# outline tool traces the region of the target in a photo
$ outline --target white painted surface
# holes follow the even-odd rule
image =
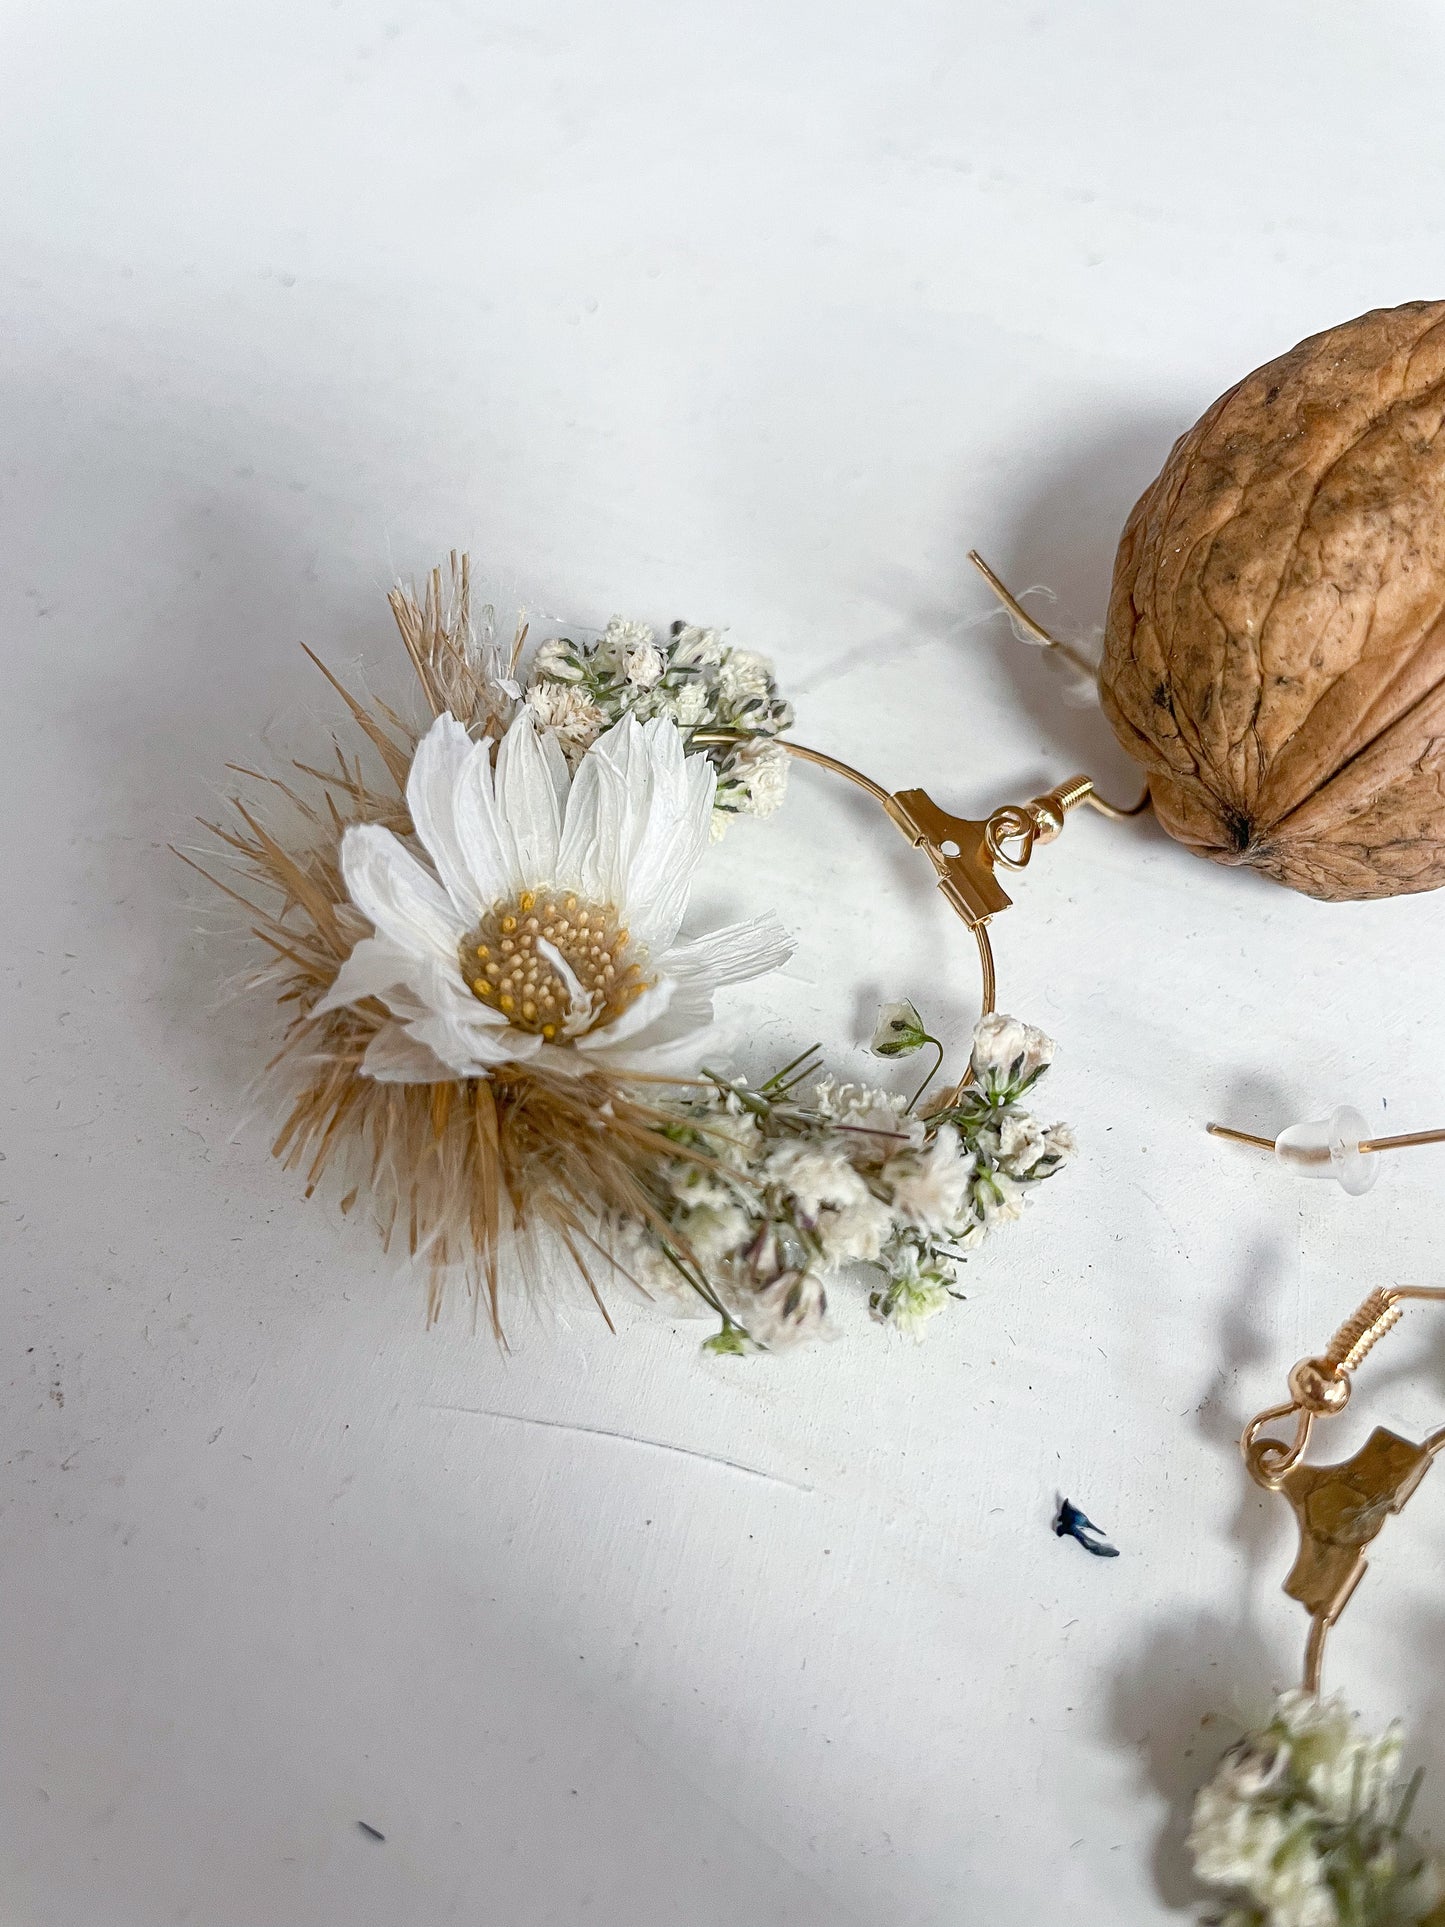
[[[235,1130],[267,1017],[215,1004],[237,957],[165,849],[211,801],[224,764],[314,744],[329,705],[297,641],[401,687],[382,590],[465,542],[503,607],[721,621],[782,664],[808,739],[977,810],[1085,765],[1122,792],[1131,778],[1098,717],[1062,708],[1046,666],[1011,643],[963,561],[974,541],[1016,582],[1051,581],[1066,625],[1099,619],[1118,525],[1177,434],[1227,382],[1305,333],[1373,305],[1440,291],[1441,14],[1426,4],[655,5],[391,0],[51,4],[5,9],[1,128],[5,758],[3,1112],[3,1916],[25,1927],[584,1927],[1014,1927],[1152,1924],[1186,1901],[1179,1817],[1242,1696],[1291,1674],[1302,1628],[1278,1592],[1289,1534],[1242,1483],[1231,1435],[1369,1283],[1435,1275],[1440,1167],[1399,1163],[1367,1200],[1301,1187],[1202,1136],[1211,1113],[1269,1127],[1345,1095],[1407,1129],[1445,1116],[1439,977],[1445,901],[1324,908],[1191,860],[1150,829],[1079,820],[1028,876],[998,936],[1006,1002],[1062,1040],[1052,1099],[1081,1128],[1085,1159],[978,1263],[974,1293],[921,1350],[887,1342],[854,1307],[843,1343],[773,1362],[701,1363],[697,1328],[624,1307],[616,1340],[584,1308],[518,1321],[509,1360],[457,1315],[427,1334],[419,1286],[268,1162],[263,1121]],[[962,1035],[971,1014],[967,948],[904,848],[820,780],[801,778],[786,817],[730,837],[712,887],[737,903],[773,899],[802,936],[785,984],[733,1008],[772,1047],[861,1034],[881,991],[912,993]],[[1371,1714],[1409,1712],[1433,1770],[1425,1810],[1442,1827],[1442,1514],[1432,1492],[1390,1531],[1333,1667]],[[1422,1315],[1371,1379],[1368,1418],[1438,1422],[1443,1335]],[[1106,1566],[1047,1532],[1057,1488],[1083,1502],[1125,1549]]]

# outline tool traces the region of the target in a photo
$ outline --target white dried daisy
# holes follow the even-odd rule
[[[671,722],[624,719],[586,751],[573,778],[554,736],[538,731],[524,710],[493,752],[450,715],[441,714],[418,746],[406,788],[410,815],[430,868],[390,831],[374,823],[348,827],[342,843],[342,872],[352,902],[376,931],[356,945],[312,1014],[375,998],[392,1014],[366,1051],[363,1072],[382,1081],[425,1083],[487,1075],[502,1064],[533,1061],[553,1069],[665,1072],[684,1062],[695,1067],[717,988],[762,974],[787,958],[792,944],[771,917],[718,929],[685,942],[677,939],[696,867],[708,838],[716,776],[705,755],[687,756]]]

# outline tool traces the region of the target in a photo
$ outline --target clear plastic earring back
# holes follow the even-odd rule
[[[1370,1190],[1379,1175],[1377,1153],[1423,1145],[1445,1143],[1445,1128],[1385,1137],[1369,1137],[1369,1123],[1359,1111],[1348,1105],[1339,1105],[1326,1117],[1294,1123],[1272,1139],[1212,1122],[1206,1127],[1211,1134],[1274,1152],[1278,1161],[1298,1177],[1334,1179],[1349,1195],[1361,1195]]]

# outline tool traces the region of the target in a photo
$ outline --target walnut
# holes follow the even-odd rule
[[[1181,440],[1129,517],[1116,558],[1100,682],[1103,707],[1124,747],[1145,766],[1158,819],[1174,838],[1219,862],[1249,865],[1311,896],[1334,901],[1429,890],[1445,883],[1445,305],[1419,302],[1370,313],[1307,340],[1230,389]]]

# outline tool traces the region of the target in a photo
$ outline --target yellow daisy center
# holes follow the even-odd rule
[[[570,986],[538,943],[549,945],[561,956],[594,1006],[588,1030],[613,1022],[650,984],[637,962],[628,958],[630,937],[615,908],[582,902],[575,894],[528,891],[494,905],[463,940],[459,954],[463,976],[476,998],[503,1013],[514,1027],[552,1040],[562,1034],[573,1009]]]

